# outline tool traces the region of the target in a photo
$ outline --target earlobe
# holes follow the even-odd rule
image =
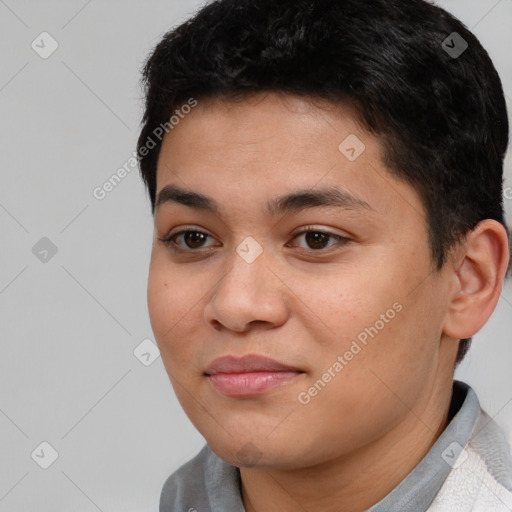
[[[461,257],[457,258],[458,264],[453,267],[454,290],[451,295],[448,310],[443,328],[443,332],[449,336],[459,339],[469,338],[478,332],[488,320],[493,312],[499,299],[509,259],[509,246],[507,232],[503,225],[496,221],[487,219],[480,222],[467,236],[461,247]]]

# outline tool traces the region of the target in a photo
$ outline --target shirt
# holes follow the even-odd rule
[[[481,409],[479,401],[473,389],[463,382],[454,381],[449,417],[449,424],[419,464],[386,496],[366,512],[512,512],[512,458],[509,445],[503,433],[496,423]],[[207,443],[198,454],[168,477],[163,486],[160,497],[160,512],[245,512],[241,496],[240,469],[225,462],[214,454]]]

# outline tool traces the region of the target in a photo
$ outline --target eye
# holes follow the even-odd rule
[[[295,235],[294,240],[302,236],[309,247],[305,247],[305,249],[310,249],[317,251],[325,249],[327,244],[329,240],[334,238],[339,245],[344,245],[351,240],[345,237],[326,231],[310,228],[312,227],[308,227],[303,230]],[[334,243],[327,247],[331,247],[337,243]]]
[[[176,251],[192,251],[203,248],[203,243],[210,235],[202,231],[192,229],[187,230],[182,230],[178,232],[170,234],[170,235],[164,238],[159,238],[160,241],[167,245],[172,249]],[[185,249],[176,241],[182,236],[182,240],[185,244]]]

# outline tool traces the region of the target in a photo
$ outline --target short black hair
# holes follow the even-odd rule
[[[281,92],[353,106],[359,123],[369,132],[378,136],[383,145],[383,161],[393,175],[409,184],[419,193],[426,212],[432,262],[435,271],[443,267],[450,249],[483,219],[493,219],[505,226],[503,199],[503,160],[507,149],[509,128],[506,105],[500,78],[486,50],[463,23],[441,8],[426,0],[218,0],[206,4],[188,20],[166,33],[145,62],[141,77],[145,92],[145,109],[137,147],[142,177],[149,193],[154,215],[157,165],[162,140],[156,127],[172,128],[168,120],[175,110],[190,101],[212,97],[235,100],[260,92]],[[464,357],[472,341],[468,338],[460,340],[457,363]]]

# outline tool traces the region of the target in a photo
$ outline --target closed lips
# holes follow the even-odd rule
[[[205,371],[205,375],[214,375],[220,373],[241,373],[264,372],[295,372],[304,373],[298,368],[280,363],[279,362],[266,357],[254,355],[248,355],[240,358],[233,356],[224,356],[216,359],[209,365]]]

